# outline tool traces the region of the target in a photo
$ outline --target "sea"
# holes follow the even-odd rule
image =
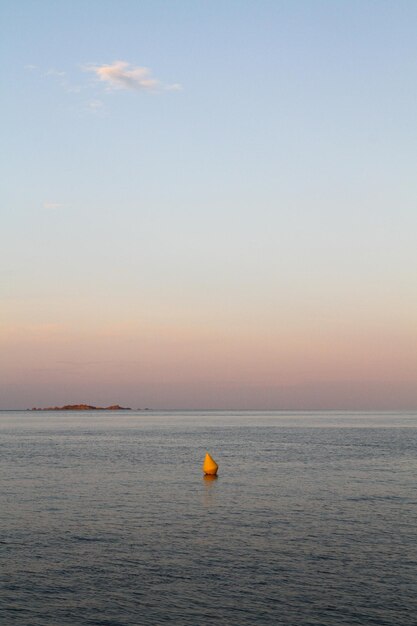
[[[417,412],[155,412],[29,412],[4,411],[0,413],[0,623],[5,626],[131,626],[171,624],[189,626],[224,625],[349,626],[354,625],[417,626]],[[201,465],[207,450],[220,465],[217,479],[204,479]]]

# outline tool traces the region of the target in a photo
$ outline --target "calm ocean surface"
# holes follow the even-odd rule
[[[417,413],[316,413],[252,412],[126,413],[0,412],[0,623],[5,625],[46,626],[88,625],[119,626],[174,624],[195,626],[263,624],[338,626],[358,624],[416,626],[417,620]],[[218,480],[204,481],[200,468],[207,449],[220,465]]]

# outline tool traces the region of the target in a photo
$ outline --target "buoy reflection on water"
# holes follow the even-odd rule
[[[203,480],[207,482],[209,482],[214,481],[218,479],[218,476],[214,474],[206,474],[203,476]]]

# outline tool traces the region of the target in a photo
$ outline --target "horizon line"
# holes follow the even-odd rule
[[[140,408],[135,408],[127,407],[123,409],[116,409],[110,411],[104,407],[96,409],[89,409],[92,411],[121,412],[125,413],[127,409],[133,412],[144,412],[148,413],[153,412],[228,412],[236,411],[241,412],[291,412],[295,413],[304,412],[365,412],[369,413],[374,412],[390,412],[394,411],[403,412],[417,411],[417,405],[416,407],[400,408],[377,408],[362,408],[358,407],[344,408],[313,408],[315,407],[305,408],[200,408],[154,408],[150,407]],[[0,412],[54,412],[54,410],[46,408],[45,409],[21,408],[0,408]],[[65,412],[88,412],[88,410],[78,409],[68,409],[64,410],[57,408],[56,412],[60,411]]]

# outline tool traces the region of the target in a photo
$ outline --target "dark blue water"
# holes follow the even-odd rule
[[[338,626],[358,624],[413,626],[417,625],[417,414],[325,413],[148,413],[4,413],[0,413],[0,544],[1,563],[0,622],[6,625],[48,626],[85,625],[120,626],[172,624],[185,625],[229,625],[264,624]],[[221,466],[217,481],[205,481],[200,466],[208,449]]]

